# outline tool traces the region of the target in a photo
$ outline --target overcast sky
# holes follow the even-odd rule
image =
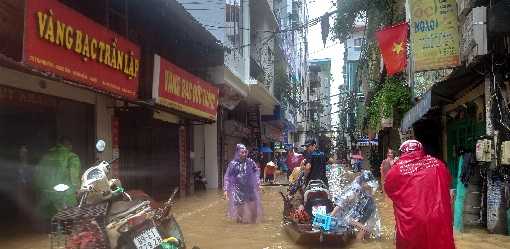
[[[333,76],[333,80],[331,86],[331,91],[330,96],[338,93],[338,88],[343,82],[343,77],[342,73],[344,46],[336,40],[331,40],[332,35],[331,32],[325,47],[322,41],[321,30],[320,24],[313,26],[309,29],[308,37],[309,47],[309,53],[310,59],[314,59],[331,58],[332,62],[331,68],[331,72]],[[309,20],[324,15],[324,13],[335,10],[332,0],[308,0]],[[338,121],[338,114],[332,114],[333,125],[336,125]],[[338,96],[331,98],[331,103],[338,103]],[[332,112],[336,112],[338,109],[336,105],[333,105]],[[330,26],[333,26],[334,21],[333,16],[330,20]]]

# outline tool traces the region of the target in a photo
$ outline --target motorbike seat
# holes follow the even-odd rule
[[[134,200],[130,201],[116,201],[111,204],[110,209],[108,213],[108,216],[110,221],[124,216],[128,214],[137,210],[146,205],[150,205],[148,201],[140,200]]]

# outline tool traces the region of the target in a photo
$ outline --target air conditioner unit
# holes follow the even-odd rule
[[[476,160],[480,162],[491,162],[492,160],[492,151],[493,153],[492,145],[492,141],[488,139],[482,139],[477,141],[476,146],[476,150],[475,157],[476,155]]]
[[[506,165],[510,165],[510,141],[504,141],[501,146],[501,164]]]
[[[458,16],[461,17],[465,16],[473,6],[473,1],[471,0],[457,0],[458,12]]]
[[[478,7],[472,9],[466,17],[462,25],[461,51],[461,55],[462,61],[467,63],[468,65],[472,63],[477,57],[487,54],[487,15],[487,11],[486,7]]]

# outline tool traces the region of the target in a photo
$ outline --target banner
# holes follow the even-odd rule
[[[192,114],[196,116],[212,120],[216,120],[219,97],[219,89],[213,85],[186,71],[155,54],[154,61],[153,88],[153,98],[155,98],[157,103],[180,111]]]
[[[102,90],[132,99],[136,99],[138,93],[140,58],[140,48],[134,44],[72,9],[54,0],[27,0],[26,5],[23,56],[23,62],[37,69],[53,73],[66,79],[78,82],[96,89]]]
[[[454,67],[460,65],[459,41],[459,37],[456,0],[409,0],[411,15],[410,30],[411,28],[411,43],[414,60],[414,69],[416,72]]]

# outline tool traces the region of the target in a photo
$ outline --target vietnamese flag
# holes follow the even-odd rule
[[[407,23],[403,22],[392,26],[383,28],[375,33],[387,72],[390,76],[394,74],[402,71],[405,69],[407,60],[407,52],[408,34],[409,28]]]

